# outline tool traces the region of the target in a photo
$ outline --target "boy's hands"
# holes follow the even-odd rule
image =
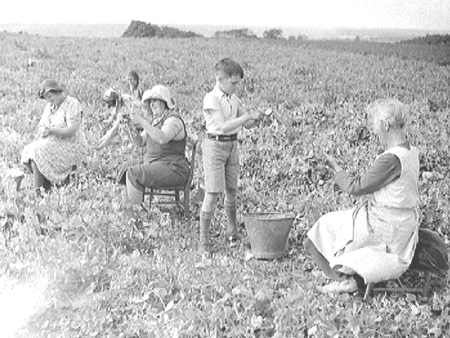
[[[249,113],[253,121],[254,120],[261,120],[272,115],[273,113],[273,108],[269,107],[263,112],[258,109],[260,108],[255,109],[255,108],[252,109],[250,113]]]
[[[264,114],[256,110],[253,110],[248,113],[251,119],[254,120],[258,120],[262,119],[263,115]]]
[[[271,116],[273,112],[273,108],[269,107],[264,112],[259,109],[259,108],[252,106],[247,110],[247,116],[251,117],[250,118],[247,122],[243,124],[244,127],[248,129],[253,127],[260,124],[258,123],[263,120],[267,117]]]

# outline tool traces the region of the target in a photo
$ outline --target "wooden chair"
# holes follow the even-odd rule
[[[144,191],[144,198],[149,195],[150,203],[151,204],[154,196],[158,196],[169,197],[169,199],[164,198],[154,204],[175,204],[179,206],[182,204],[185,218],[189,218],[190,214],[190,188],[193,178],[195,167],[195,161],[198,142],[198,137],[196,134],[188,133],[187,139],[186,156],[190,163],[190,168],[188,178],[185,184],[180,186],[170,186],[158,188],[146,188]],[[183,194],[183,201],[181,201],[180,196],[181,191]]]
[[[425,281],[422,286],[411,288],[401,286],[395,287],[378,287],[374,284],[370,283],[366,286],[366,290],[364,296],[364,300],[368,300],[373,292],[388,292],[411,293],[421,294],[426,297],[428,297],[430,290],[432,276],[436,276],[442,278],[446,277],[449,267],[448,252],[445,243],[437,233],[428,229],[419,228],[419,239],[412,262],[409,269],[424,273]]]

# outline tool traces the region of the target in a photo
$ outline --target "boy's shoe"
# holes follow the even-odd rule
[[[234,247],[238,246],[239,242],[241,241],[241,237],[240,235],[236,233],[228,236],[228,243],[230,248],[234,248]]]
[[[358,286],[356,280],[352,277],[349,278],[341,281],[335,281],[328,284],[324,286],[319,288],[319,292],[320,291],[324,293],[350,293],[354,292],[358,290]]]

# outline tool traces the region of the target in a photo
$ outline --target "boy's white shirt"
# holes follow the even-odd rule
[[[209,111],[212,110],[221,113],[225,121],[231,120],[237,118],[239,115],[239,111],[241,104],[241,100],[234,94],[228,96],[219,88],[216,85],[213,90],[206,95],[203,101],[203,114],[205,119],[207,132],[213,134],[235,134],[239,132],[241,128],[241,126],[234,129],[225,133],[221,133],[220,129],[215,120]]]

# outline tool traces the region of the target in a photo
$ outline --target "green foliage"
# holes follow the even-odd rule
[[[390,56],[401,59],[412,59],[420,61],[425,61],[435,63],[442,66],[446,66],[450,65],[450,54],[448,45],[441,44],[425,45],[401,43],[394,44],[392,43],[382,43],[362,41],[361,40],[356,43],[352,41],[337,40],[329,41],[309,40],[301,42],[302,46],[316,49],[335,50],[341,52],[356,53],[364,55],[373,54],[382,57],[390,57]]]
[[[421,179],[420,183],[422,226],[438,231],[448,243],[450,217],[449,136],[448,68],[415,59],[368,53],[364,55],[335,51],[332,42],[327,46],[260,39],[152,39],[150,43],[141,39],[71,39],[0,33],[0,94],[0,177],[2,184],[0,188],[0,297],[14,287],[28,286],[38,298],[32,310],[25,311],[32,302],[14,299],[21,313],[29,313],[15,337],[390,337],[446,337],[450,323],[448,308],[450,297],[447,284],[434,286],[435,295],[428,299],[413,295],[378,295],[365,304],[359,295],[328,296],[317,293],[315,286],[326,282],[303,251],[301,244],[308,229],[323,213],[352,206],[357,201],[335,190],[331,174],[321,161],[322,151],[330,151],[352,173],[364,170],[380,150],[366,126],[364,109],[367,103],[381,97],[395,96],[410,106],[410,138],[421,150]],[[112,145],[99,151],[93,148],[108,127],[107,109],[101,103],[102,93],[111,86],[126,91],[126,76],[130,68],[139,71],[145,89],[159,83],[170,86],[180,112],[185,118],[189,130],[203,135],[202,98],[214,85],[214,64],[224,56],[234,57],[244,68],[246,74],[238,94],[246,104],[262,110],[271,107],[275,112],[254,129],[242,132],[240,137],[241,171],[239,190],[239,213],[258,210],[295,212],[297,216],[289,238],[287,258],[275,261],[249,260],[247,239],[238,249],[229,249],[224,241],[225,223],[223,205],[217,209],[213,230],[221,236],[214,239],[218,254],[210,261],[202,261],[196,254],[198,231],[196,221],[187,222],[179,217],[177,210],[151,206],[148,213],[121,205],[121,188],[114,183],[114,174],[122,162],[141,157],[141,152],[117,137]],[[36,87],[49,76],[61,82],[69,94],[78,98],[85,107],[88,140],[92,147],[86,166],[80,169],[68,187],[56,189],[42,199],[34,198],[32,175],[26,174],[22,190],[15,192],[15,183],[8,171],[19,166],[21,148],[33,139],[44,105],[36,96]],[[199,191],[203,183],[201,148],[192,189]],[[2,330],[13,309],[2,312]],[[413,276],[405,281],[417,284],[421,276]],[[194,215],[198,213],[198,199],[192,206]],[[31,58],[37,62],[30,68],[26,61]]]
[[[201,37],[201,35],[195,33],[190,31],[186,32],[173,27],[163,26],[162,27],[148,23],[133,20],[125,31],[121,37],[149,38],[155,37],[164,38],[186,38]]]

